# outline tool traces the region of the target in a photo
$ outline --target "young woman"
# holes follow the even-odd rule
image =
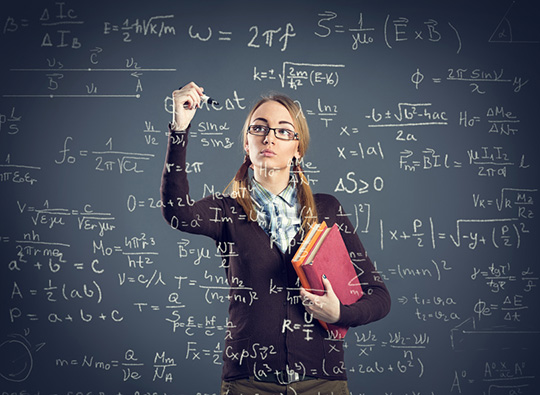
[[[348,394],[346,370],[344,363],[343,342],[332,337],[316,320],[352,327],[366,324],[384,317],[390,309],[390,297],[352,226],[335,197],[325,194],[313,194],[299,164],[306,151],[309,141],[308,126],[299,106],[287,96],[277,95],[263,98],[249,112],[242,132],[246,157],[224,196],[210,196],[194,202],[190,198],[186,172],[175,169],[185,169],[188,131],[203,94],[203,89],[193,82],[173,92],[174,112],[161,188],[162,200],[185,203],[163,207],[164,218],[176,229],[213,238],[217,242],[234,246],[222,256],[230,288],[229,320],[231,327],[226,336],[224,349],[221,394]],[[332,226],[335,222],[340,226],[342,237],[355,264],[364,293],[361,299],[350,305],[343,305],[336,296],[328,279],[323,278],[326,294],[318,296],[301,288],[291,261],[310,225],[323,221]]]

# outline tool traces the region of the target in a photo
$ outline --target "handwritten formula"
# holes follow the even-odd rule
[[[539,6],[523,0],[433,3],[386,1],[371,4],[308,1],[259,4],[209,1],[197,3],[157,1],[150,3],[50,1],[0,5],[0,46],[2,53],[0,96],[0,290],[0,393],[5,394],[218,394],[224,357],[245,361],[275,356],[275,345],[254,344],[233,350],[224,343],[238,323],[229,321],[227,310],[230,300],[251,306],[262,298],[243,278],[226,273],[227,258],[242,253],[235,243],[219,243],[178,231],[201,223],[163,220],[161,208],[190,205],[185,198],[160,200],[161,172],[188,174],[191,197],[218,200],[243,161],[242,127],[247,111],[263,92],[284,92],[299,103],[310,127],[311,143],[301,165],[313,190],[336,195],[352,225],[339,230],[358,234],[392,297],[392,311],[384,320],[368,327],[351,328],[343,342],[329,342],[330,352],[346,349],[346,365],[334,365],[322,360],[321,370],[304,374],[347,373],[351,395],[537,394],[540,389],[539,267],[537,261],[540,187],[538,123],[540,51]],[[173,90],[191,81],[199,82],[220,104],[202,104],[191,126],[186,166],[165,162]],[[264,292],[286,296],[286,304],[301,304],[296,288],[278,287],[271,278]],[[281,334],[300,333],[308,341],[315,321],[296,326],[284,318]],[[216,203],[211,221],[228,222]],[[270,375],[266,366],[257,366],[251,374],[258,378]],[[366,256],[350,251],[352,263],[361,262]],[[185,138],[173,136],[172,144],[186,144]]]

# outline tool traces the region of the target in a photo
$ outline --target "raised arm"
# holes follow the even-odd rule
[[[217,222],[212,220],[216,212],[216,208],[221,209],[223,204],[221,200],[210,197],[195,201],[191,199],[189,192],[189,185],[186,170],[187,147],[189,126],[200,103],[204,89],[192,82],[173,92],[173,99],[174,109],[173,120],[169,127],[169,136],[166,157],[161,180],[161,192],[162,212],[165,219],[173,228],[186,232],[205,235],[217,240],[221,238],[222,226]]]

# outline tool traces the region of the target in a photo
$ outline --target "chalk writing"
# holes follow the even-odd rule
[[[367,4],[310,2],[302,5],[280,0],[257,8],[234,3],[162,1],[114,7],[100,0],[90,3],[63,0],[34,3],[3,2],[0,8],[2,68],[0,79],[0,314],[0,387],[3,394],[110,394],[218,394],[224,360],[236,363],[254,378],[281,382],[346,373],[351,395],[538,394],[540,389],[538,370],[538,268],[535,260],[539,226],[536,204],[540,180],[537,135],[538,50],[537,7],[530,2],[488,1],[417,5],[395,1]],[[289,341],[312,343],[320,324],[309,314],[294,316],[302,306],[299,282],[286,259],[297,247],[303,230],[282,254],[238,205],[231,212],[226,188],[244,159],[244,119],[261,94],[275,91],[287,94],[300,105],[310,131],[310,142],[299,139],[300,165],[317,201],[330,201],[329,192],[340,201],[336,214],[342,234],[358,233],[363,245],[349,249],[350,262],[361,271],[369,257],[377,271],[361,274],[388,285],[393,309],[386,319],[369,326],[351,327],[342,341],[327,333],[324,357],[308,368],[304,360],[289,359],[278,367],[273,362],[286,354],[275,344],[236,337],[249,322],[229,318],[228,306],[256,309],[264,318],[276,320],[278,333]],[[201,104],[187,133],[168,132],[173,113],[172,92],[192,80],[220,103]],[[236,261],[244,260],[243,241],[229,238],[235,226],[250,227],[260,246],[268,242],[281,261],[256,289],[253,276],[262,275],[256,256],[249,259],[250,275],[238,275]],[[189,194],[160,198],[161,173],[189,180]],[[204,199],[205,220],[197,211],[189,222],[178,215],[165,224],[161,212],[173,209],[198,210],[197,200]],[[218,242],[187,232],[209,227],[219,234]],[[187,149],[185,161],[166,151],[169,146]],[[284,315],[273,318],[270,300],[279,300]],[[332,356],[345,351],[346,363],[334,362]],[[363,297],[368,303],[374,291],[367,286]]]
[[[174,15],[163,15],[159,16],[153,16],[147,20],[145,19],[139,20],[138,18],[131,22],[128,18],[120,24],[112,24],[109,22],[104,22],[103,34],[106,35],[116,32],[121,32],[123,38],[123,42],[132,42],[134,35],[149,36],[155,36],[159,38],[169,35],[175,35],[176,31],[175,27],[168,24],[169,23],[168,19],[174,18]]]

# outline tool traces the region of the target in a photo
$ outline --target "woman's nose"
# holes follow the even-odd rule
[[[275,130],[270,130],[266,136],[265,137],[264,136],[263,143],[268,144],[272,143],[273,144],[276,138],[275,135]]]

